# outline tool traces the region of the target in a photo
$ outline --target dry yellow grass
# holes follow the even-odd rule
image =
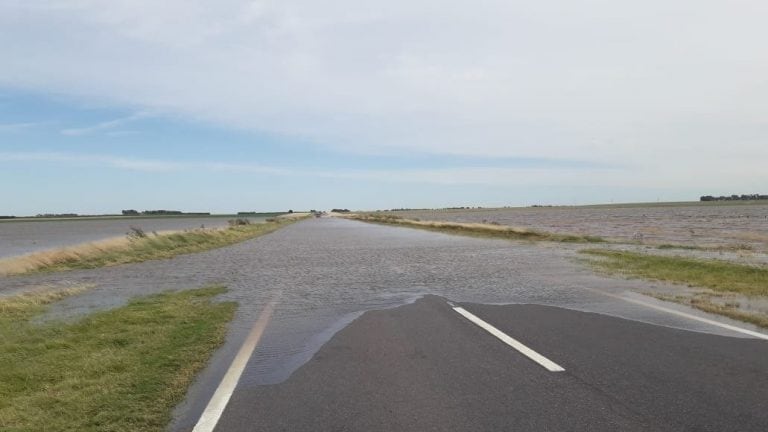
[[[483,223],[469,223],[442,221],[423,221],[415,219],[406,219],[391,215],[361,214],[351,214],[342,217],[368,222],[388,224],[456,234],[485,237],[510,239],[516,240],[546,241],[584,243],[596,243],[605,242],[602,238],[595,236],[551,233],[504,225]]]
[[[654,293],[645,293],[660,300],[672,302],[689,306],[703,311],[709,313],[717,314],[745,322],[750,323],[763,328],[768,328],[768,315],[759,312],[740,310],[738,302],[729,302],[721,303],[712,301],[713,295],[706,293],[696,293],[688,295],[674,295]]]
[[[0,260],[0,276],[14,275],[40,271],[53,271],[77,269],[87,269],[157,259],[170,258],[177,255],[202,251],[229,245],[269,233],[286,224],[290,224],[298,219],[283,219],[272,222],[208,229],[198,229],[186,231],[167,231],[139,238],[119,237],[57,249],[37,252],[21,256]]]
[[[94,287],[96,285],[88,284],[83,284],[64,288],[45,288],[33,290],[10,296],[0,297],[0,316],[11,317],[26,313],[31,310],[35,311],[42,306],[55,302],[64,298],[78,294]]]
[[[747,231],[743,232],[736,232],[729,234],[729,237],[745,241],[755,242],[768,243],[768,233],[764,233],[751,231]]]
[[[54,265],[57,263],[66,262],[86,256],[91,256],[110,251],[126,249],[130,246],[131,241],[127,236],[104,239],[100,241],[85,243],[59,249],[46,250],[15,257],[0,259],[0,275],[10,275],[27,273],[45,267]]]

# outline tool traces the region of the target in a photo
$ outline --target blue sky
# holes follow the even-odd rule
[[[3,144],[0,153],[0,183],[13,186],[3,190],[4,214],[34,214],[42,212],[70,212],[93,213],[114,212],[124,208],[178,208],[190,211],[230,212],[248,210],[270,210],[342,207],[365,208],[428,207],[470,205],[507,205],[539,202],[536,195],[546,193],[552,200],[565,193],[572,202],[578,201],[579,188],[519,188],[513,197],[509,185],[494,186],[492,181],[467,184],[459,178],[420,178],[419,174],[452,169],[605,169],[609,167],[586,161],[537,158],[479,157],[418,153],[362,154],[326,148],[294,137],[229,128],[156,112],[88,103],[60,95],[33,93],[6,89],[0,93],[0,134]],[[409,175],[413,180],[396,178],[399,173]]]
[[[767,193],[768,85],[768,61],[761,55],[768,9],[764,3],[747,1],[737,10],[724,2],[676,4],[654,0],[642,4],[590,0],[545,2],[541,5],[491,1],[473,9],[462,3],[421,1],[360,4],[338,0],[323,5],[302,1],[151,2],[115,0],[107,9],[97,1],[9,2],[0,5],[0,163],[0,215],[51,212],[110,213],[126,208],[224,212],[346,207],[355,209],[591,203],[696,199],[700,194]],[[725,31],[713,35],[713,24]]]

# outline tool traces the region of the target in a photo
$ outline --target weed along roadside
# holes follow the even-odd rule
[[[581,253],[601,258],[588,261],[597,268],[610,272],[645,278],[699,286],[721,292],[732,292],[746,295],[763,296],[768,296],[768,268],[737,264],[729,262],[670,256],[664,256],[632,252],[597,249],[587,249]]]
[[[50,430],[105,431],[163,431],[170,420],[173,407],[183,398],[196,373],[203,368],[213,351],[224,341],[227,325],[234,315],[236,304],[231,302],[213,302],[213,298],[227,290],[223,286],[214,286],[136,298],[121,308],[90,314],[74,322],[35,321],[54,301],[79,293],[80,289],[30,293],[0,299],[0,395],[0,431]]]
[[[768,310],[744,310],[741,303],[745,301],[768,304],[768,267],[747,265],[715,260],[700,259],[676,256],[664,256],[642,253],[601,249],[588,249],[580,252],[591,257],[585,260],[590,265],[597,270],[611,274],[670,282],[688,287],[688,291],[674,294],[664,293],[645,293],[658,299],[687,305],[706,312],[717,314],[756,325],[768,329]]]
[[[412,219],[406,219],[393,215],[359,214],[351,214],[342,217],[365,222],[392,225],[460,235],[491,238],[498,238],[512,240],[545,241],[569,243],[602,243],[606,241],[602,237],[571,234],[559,234],[525,229],[496,224],[447,222],[448,221],[424,221]]]
[[[302,219],[303,217],[273,218],[263,223],[251,223],[246,219],[232,219],[227,228],[197,229],[175,232],[147,233],[138,227],[132,227],[126,236],[113,238],[59,249],[37,252],[21,256],[8,258],[0,260],[0,276],[16,275],[30,273],[60,271],[79,269],[88,269],[158,259],[170,258],[179,255],[200,252],[230,245],[273,232],[282,227]]]

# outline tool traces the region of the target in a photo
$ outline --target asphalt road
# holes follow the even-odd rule
[[[275,385],[238,387],[215,431],[501,431],[768,431],[768,341],[727,337],[675,329],[591,313],[538,305],[513,305],[501,306],[466,304],[460,306],[564,368],[565,372],[550,372],[457,313],[443,297],[427,296],[416,303],[387,310],[368,312],[339,332],[286,381]]]

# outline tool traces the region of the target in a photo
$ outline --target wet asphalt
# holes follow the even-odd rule
[[[238,385],[218,430],[300,430],[313,424],[315,430],[367,430],[380,423],[380,430],[440,430],[492,429],[500,425],[516,425],[521,430],[578,430],[592,424],[596,430],[618,424],[614,431],[646,424],[666,428],[666,419],[653,424],[643,412],[630,419],[632,402],[588,397],[584,386],[540,386],[547,391],[535,397],[534,384],[520,384],[521,393],[510,391],[519,385],[508,380],[506,389],[517,397],[495,398],[503,393],[498,388],[485,396],[473,382],[476,358],[507,364],[501,377],[535,379],[540,371],[532,375],[516,372],[530,367],[527,360],[519,363],[500,342],[487,341],[453,313],[443,313],[440,307],[412,312],[409,305],[429,294],[428,302],[443,305],[443,300],[479,304],[547,305],[562,313],[593,312],[600,325],[587,325],[580,340],[599,340],[601,328],[619,323],[681,334],[679,340],[705,337],[755,344],[739,334],[623,301],[659,284],[599,276],[580,263],[573,247],[471,238],[329,218],[305,220],[262,237],[225,248],[170,259],[94,270],[32,276],[0,278],[0,295],[36,287],[87,283],[96,286],[86,294],[62,301],[51,311],[51,319],[68,319],[95,310],[118,306],[131,297],[173,289],[186,289],[219,282],[230,289],[221,299],[238,301],[240,305],[224,346],[217,352],[176,411],[171,431],[191,430],[262,309],[269,301],[277,301],[275,312]],[[552,412],[544,408],[546,392],[586,403],[562,412],[575,419],[576,412],[621,413],[601,423],[593,416],[583,416],[584,424],[554,419]],[[326,353],[352,331],[351,350],[375,351],[384,345],[401,354],[385,362],[339,357]],[[381,333],[358,329],[370,319],[390,313],[406,313],[405,325],[381,322]],[[455,396],[451,405],[417,383],[434,387],[463,386],[474,399]],[[483,423],[458,421],[462,411],[475,409],[498,418]],[[418,368],[403,359],[420,357],[422,351],[428,359],[441,359],[453,365],[449,369],[424,361]],[[624,350],[641,331],[615,337],[625,342],[600,349],[604,352]],[[552,318],[553,334],[570,331],[568,319]],[[337,400],[314,385],[319,383],[339,391]],[[383,422],[382,406],[391,410],[392,423]],[[286,426],[277,419],[305,419]],[[326,358],[323,371],[315,365],[319,358]],[[742,370],[724,364],[736,377]],[[452,335],[470,334],[449,344]],[[434,399],[434,405],[420,405],[418,401]],[[491,374],[479,381],[492,384]],[[453,419],[454,423],[438,422],[437,418]],[[542,383],[564,378],[544,377]],[[369,418],[359,409],[368,405]],[[683,387],[676,390],[682,394],[693,390]],[[519,417],[523,423],[504,423]],[[650,336],[640,339],[650,344],[654,339]],[[381,404],[390,395],[392,404]],[[443,382],[447,373],[455,379]],[[422,324],[434,331],[419,330]],[[401,383],[389,389],[386,383]],[[535,420],[537,409],[543,418]],[[315,413],[311,423],[307,413]],[[370,383],[363,377],[370,372]]]
[[[539,305],[494,306],[471,304],[461,306],[566,369],[562,372],[550,372],[456,313],[442,297],[429,296],[410,305],[383,311],[369,312],[336,334],[318,353],[283,384],[241,388],[236,392],[215,431],[221,431],[615,431],[765,431],[768,424],[768,342],[695,333],[601,315]]]

